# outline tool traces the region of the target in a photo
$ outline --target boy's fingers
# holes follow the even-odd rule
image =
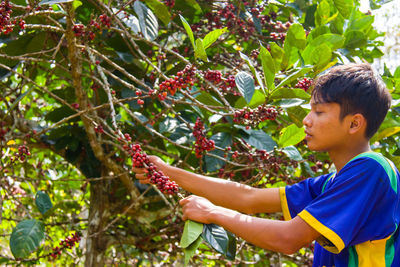
[[[140,168],[132,167],[132,171],[136,173],[146,173],[149,171],[145,168]]]
[[[149,179],[146,173],[136,173],[135,175],[136,179],[143,180]]]
[[[150,183],[150,179],[139,179],[139,182],[142,184],[149,184]]]
[[[189,202],[192,196],[192,195],[185,198],[180,200],[179,203],[182,207],[183,206]]]

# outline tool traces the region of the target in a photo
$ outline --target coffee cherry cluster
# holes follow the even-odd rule
[[[1,1],[0,6],[0,33],[9,34],[13,29],[15,22],[14,25],[11,21],[12,5],[10,5],[9,1]]]
[[[157,170],[156,166],[151,163],[150,163],[148,169],[147,167],[148,172],[148,176],[150,179],[151,184],[155,184],[160,191],[167,194],[177,194],[179,190],[178,191],[178,186],[175,182],[170,180],[166,175],[164,175],[162,171]]]
[[[237,91],[236,86],[235,77],[236,76],[227,74],[224,78],[222,84],[219,85],[219,88],[221,92],[225,95],[229,93],[230,93],[236,96],[238,96],[241,94]]]
[[[203,122],[199,119],[201,118],[197,118],[194,128],[193,134],[196,140],[195,145],[195,154],[197,158],[201,158],[204,151],[210,151],[214,149],[215,147],[215,142],[212,140],[207,139],[205,136],[205,128]]]
[[[74,24],[73,29],[75,36],[81,38],[83,42],[84,41],[86,40],[91,41],[95,39],[96,34],[101,32],[103,26],[104,27],[110,28],[111,26],[111,18],[106,15],[107,14],[102,14],[95,20],[91,20],[87,26],[86,26],[82,24]]]
[[[99,16],[99,19],[102,24],[108,28],[112,27],[111,26],[111,21],[110,17],[109,17],[105,14],[103,14]]]
[[[175,0],[164,0],[165,7],[166,6],[170,8],[173,8],[175,4]]]
[[[275,120],[278,114],[277,108],[273,107],[268,107],[267,105],[263,104],[254,109],[251,109],[247,107],[243,109],[239,110],[235,112],[233,121],[239,124],[243,124],[249,126],[255,126],[262,122],[266,120]]]
[[[18,160],[22,162],[24,162],[27,156],[30,156],[31,154],[28,147],[26,145],[22,145],[18,147],[18,152],[14,153],[14,156],[10,158],[11,163],[13,163]]]
[[[298,82],[295,86],[295,88],[299,88],[305,90],[303,91],[307,91],[312,84],[312,80],[309,79],[305,77],[302,80],[298,81]]]
[[[100,125],[99,125],[94,128],[94,129],[96,133],[100,133],[100,134],[104,133],[104,130],[102,126]]]
[[[176,76],[167,80],[162,82],[159,87],[159,92],[158,97],[161,101],[165,99],[167,95],[167,90],[171,95],[175,94],[177,90],[188,88],[188,87],[193,85],[195,81],[196,70],[195,66],[191,65],[187,65],[183,70],[178,72]]]
[[[53,252],[49,254],[49,258],[50,256],[53,260],[57,258],[61,254],[64,249],[71,249],[75,244],[81,240],[80,234],[76,232],[77,233],[72,234],[72,236],[68,237],[60,242],[58,247],[53,248]]]
[[[215,84],[219,84],[222,80],[222,73],[220,71],[216,70],[207,70],[204,75],[205,79]]]
[[[164,175],[162,171],[158,170],[154,164],[150,162],[149,158],[145,152],[141,148],[140,144],[126,144],[122,147],[128,152],[132,159],[132,163],[133,167],[140,168],[146,168],[148,172],[146,173],[149,178],[151,183],[157,186],[158,189],[163,193],[170,194],[174,194],[178,193],[178,186],[175,182],[170,180],[168,176]],[[130,141],[131,139],[129,135],[125,134],[125,140]]]

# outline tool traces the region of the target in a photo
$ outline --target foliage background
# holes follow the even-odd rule
[[[233,1],[181,0],[160,2],[156,0],[132,1],[54,1],[16,0],[3,2],[0,42],[0,100],[1,192],[0,240],[2,265],[57,265],[100,266],[108,265],[173,266],[183,264],[183,254],[178,244],[183,228],[176,196],[164,195],[154,187],[138,184],[131,171],[132,159],[124,145],[137,142],[150,154],[157,154],[171,164],[193,171],[261,187],[278,187],[327,172],[333,167],[324,153],[309,153],[302,139],[304,135],[301,122],[308,110],[309,90],[298,82],[311,79],[334,64],[363,60],[371,63],[383,55],[381,49],[383,42],[376,38],[383,35],[373,27],[374,16],[360,11],[358,2],[350,0],[294,1]],[[235,261],[230,261],[203,243],[191,261],[191,265],[309,266],[312,260],[312,246],[292,255],[283,255],[257,248],[239,239]],[[380,130],[372,139],[373,149],[393,160],[400,168],[399,131],[399,108],[400,68],[392,70],[384,68],[381,74],[393,96],[393,106]],[[18,223],[27,219],[34,219],[44,224],[45,239],[30,254],[16,260],[10,250],[10,235]],[[178,87],[176,92],[160,89],[160,84],[174,77],[189,64],[196,67],[192,85]],[[278,110],[277,119],[263,121],[245,118],[234,123],[235,112],[245,112],[262,106]],[[202,152],[200,159],[195,156],[196,139],[193,134],[197,117],[204,123],[203,138],[215,141],[215,149]],[[71,248],[66,248],[54,259],[51,255],[60,242],[74,233],[80,233],[82,240]],[[49,196],[53,207],[42,214],[35,198],[40,190]],[[179,15],[183,17],[193,31],[193,45],[190,36]],[[211,78],[206,74],[215,73],[220,70],[222,79]],[[258,214],[257,216],[280,219],[281,215]],[[376,7],[385,2],[371,0],[371,6]],[[11,12],[5,6],[11,4]]]

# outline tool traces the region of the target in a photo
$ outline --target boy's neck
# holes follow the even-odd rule
[[[355,146],[339,151],[328,151],[328,153],[332,161],[336,168],[337,173],[353,158],[358,155],[365,152],[371,151],[370,147],[368,142]]]

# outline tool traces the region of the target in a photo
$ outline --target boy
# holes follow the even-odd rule
[[[157,157],[151,156],[151,161],[162,171],[186,190],[194,194],[180,201],[183,212],[183,218],[201,222],[218,224],[249,242],[266,249],[291,254],[316,240],[313,266],[400,266],[400,247],[398,225],[400,217],[399,206],[400,202],[399,173],[393,163],[381,155],[370,150],[369,140],[379,128],[390,106],[391,98],[383,82],[368,64],[349,64],[335,67],[325,74],[316,79],[310,104],[312,111],[302,120],[305,127],[307,145],[313,151],[327,151],[336,168],[336,172],[314,178],[310,178],[294,185],[283,188],[259,189],[233,182],[194,174],[168,165]],[[283,212],[285,221],[281,221],[258,218],[247,215],[262,212]],[[149,183],[143,169],[134,169],[136,176],[143,183]]]

